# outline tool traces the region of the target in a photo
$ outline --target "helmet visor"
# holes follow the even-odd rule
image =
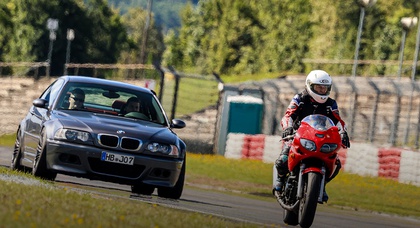
[[[328,96],[330,93],[331,89],[331,85],[316,84],[312,84],[311,86],[311,90],[315,93],[319,95],[326,96]]]

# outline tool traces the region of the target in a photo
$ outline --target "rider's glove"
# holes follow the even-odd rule
[[[293,127],[289,127],[285,129],[284,129],[282,133],[282,137],[284,138],[290,135],[293,135]]]
[[[348,135],[346,131],[344,131],[341,133],[342,145],[346,148],[350,148],[350,141]]]

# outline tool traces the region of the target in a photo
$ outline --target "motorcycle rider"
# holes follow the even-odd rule
[[[287,109],[285,114],[282,119],[281,124],[283,129],[282,136],[283,138],[290,135],[293,135],[295,130],[299,127],[301,120],[305,117],[312,114],[321,114],[331,118],[339,129],[342,139],[342,143],[345,148],[349,148],[350,146],[349,138],[346,131],[345,123],[341,118],[339,114],[338,106],[335,100],[329,97],[332,85],[332,80],[329,74],[322,70],[313,70],[307,75],[304,90],[294,96]],[[285,180],[286,174],[289,172],[288,167],[288,157],[291,144],[293,140],[283,141],[283,147],[280,155],[276,161],[275,166],[278,174],[277,183],[274,187],[274,191],[281,191]],[[337,166],[331,178],[326,177],[326,183],[332,180],[338,173],[341,167],[341,163],[339,159],[337,159]],[[327,202],[329,199],[324,187],[323,198],[323,202]]]

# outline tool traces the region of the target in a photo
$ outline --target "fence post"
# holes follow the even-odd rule
[[[63,75],[68,75],[68,63],[65,63],[64,66],[64,71]]]
[[[411,81],[411,91],[409,101],[409,105],[407,113],[407,122],[404,137],[404,142],[403,144],[404,146],[408,144],[408,140],[410,129],[411,122],[410,124],[410,122],[412,109],[413,103],[413,98],[415,89],[416,89],[414,81]]]
[[[374,142],[375,132],[377,116],[377,113],[380,95],[381,94],[380,90],[373,81],[369,78],[369,84],[373,87],[376,92],[376,95],[373,109],[370,124],[369,129],[369,133],[368,138],[369,142]]]
[[[393,123],[391,127],[390,139],[389,140],[392,146],[395,146],[396,144],[397,133],[398,131],[399,125],[398,121],[399,121],[401,106],[401,92],[399,86],[395,84],[396,83],[392,80],[390,80],[395,89],[397,93],[397,99],[396,106],[394,114],[394,119]]]
[[[418,149],[419,147],[420,130],[420,105],[418,106],[419,108],[417,119],[418,119],[417,125],[417,129],[415,139],[415,148]]]
[[[50,63],[51,62],[47,62],[46,73],[46,77],[49,78],[50,74],[50,66],[51,68]]]
[[[155,69],[159,71],[161,79],[160,77],[160,83],[159,94],[158,98],[161,103],[162,101],[163,92],[164,88],[164,84],[165,74],[159,63],[155,62],[154,64],[153,62],[153,67],[154,65]]]
[[[268,80],[267,85],[270,86],[275,89],[276,92],[275,97],[275,101],[273,107],[272,120],[273,118],[271,130],[271,135],[275,135],[280,125],[281,120],[280,118],[278,122],[276,118],[278,114],[278,106],[279,106],[281,102],[279,97],[280,89],[273,81],[269,81]]]
[[[173,101],[171,115],[171,119],[173,119],[175,118],[175,114],[177,103],[178,94],[179,86],[180,76],[171,65],[169,68],[169,69],[173,74],[175,77],[175,85]]]
[[[358,91],[356,86],[354,82],[355,80],[355,78],[351,78],[353,79],[347,79],[347,81],[351,86],[354,94],[354,98],[351,105],[351,113],[350,120],[351,118],[350,125],[350,135],[351,137],[354,133],[355,124],[356,116],[357,105],[358,95]]]
[[[214,125],[215,133],[213,136],[213,146],[212,150],[216,155],[217,151],[217,147],[218,143],[217,142],[217,138],[219,134],[218,129],[219,118],[221,118],[221,113],[219,113],[220,109],[219,107],[222,102],[221,103],[222,98],[222,94],[224,90],[224,83],[222,79],[221,80],[220,75],[214,72],[213,71],[213,76],[215,77],[218,82],[218,99],[216,105],[217,112],[216,116],[216,120]]]

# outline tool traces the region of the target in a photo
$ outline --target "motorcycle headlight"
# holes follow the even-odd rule
[[[338,146],[337,144],[329,143],[325,143],[327,144],[323,144],[320,150],[320,151],[324,153],[328,153],[332,152],[336,150]]]
[[[300,140],[300,144],[305,148],[310,151],[316,151],[316,146],[314,142],[310,140],[304,139],[301,138]]]
[[[59,129],[55,134],[54,138],[59,140],[63,140],[75,142],[87,143],[91,143],[92,141],[92,139],[89,133],[87,132],[80,131],[71,129]]]
[[[163,144],[159,143],[151,143],[147,145],[147,150],[148,150],[153,153],[160,153],[171,156],[177,157],[179,156],[179,152],[178,148],[174,145]]]

